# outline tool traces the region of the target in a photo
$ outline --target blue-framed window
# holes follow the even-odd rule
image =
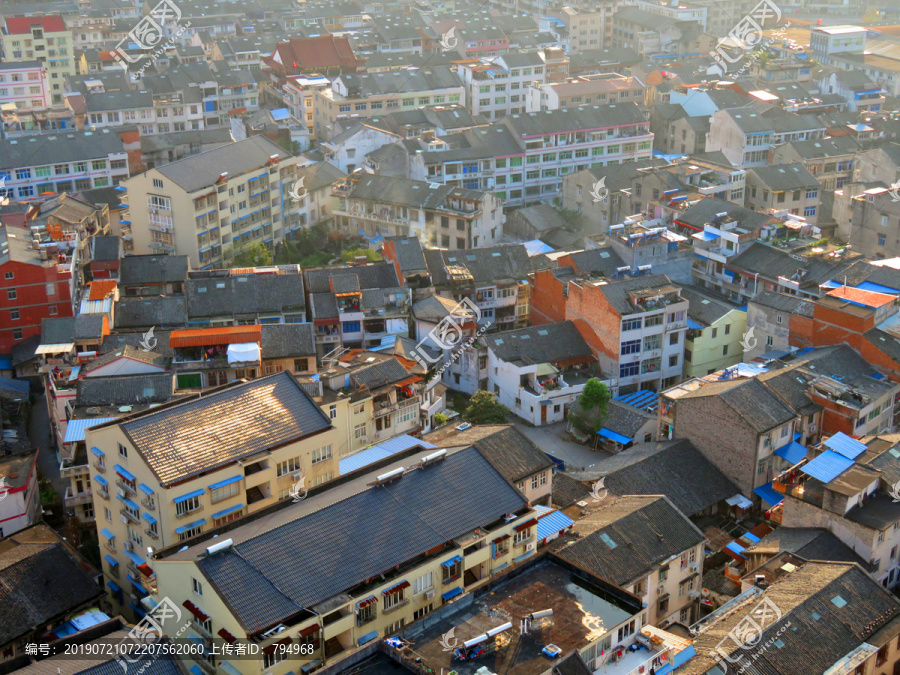
[[[352,332],[359,332],[361,328],[360,327],[360,321],[352,321],[350,322],[343,322],[343,332],[347,333]]]
[[[624,355],[639,353],[641,350],[641,339],[623,342],[621,345],[621,354]]]
[[[642,320],[641,318],[635,318],[631,319],[623,320],[622,325],[622,331],[636,330],[641,328]]]
[[[804,210],[804,217],[816,217],[817,208],[816,206],[807,206]]]
[[[806,192],[806,198],[808,199],[812,199],[817,198],[818,193],[818,189],[808,189]]]
[[[886,245],[886,239],[885,235],[878,235],[878,246],[882,246]]]
[[[638,375],[640,371],[640,362],[628,364],[620,364],[620,373],[619,377],[625,378],[626,377],[630,377]]]

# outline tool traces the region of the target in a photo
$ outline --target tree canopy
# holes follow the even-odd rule
[[[510,411],[507,407],[499,402],[495,394],[491,392],[483,390],[478,390],[471,398],[468,406],[465,410],[462,417],[467,422],[474,424],[501,424],[506,423]]]

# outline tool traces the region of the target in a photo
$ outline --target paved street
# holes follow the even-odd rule
[[[45,400],[42,394],[37,400],[32,408],[29,429],[29,438],[39,450],[38,461],[42,477],[49,478],[52,482],[61,499],[64,497],[66,488],[69,484],[68,480],[60,478],[59,465],[55,451],[51,447],[50,424]]]
[[[517,420],[512,423],[526,436],[545,452],[565,462],[567,471],[580,470],[589,468],[608,458],[610,454],[591,450],[588,446],[572,441],[570,436],[566,433],[566,423],[562,422],[541,427],[533,427]]]

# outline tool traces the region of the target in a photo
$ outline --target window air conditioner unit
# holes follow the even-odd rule
[[[133,542],[127,539],[124,543],[124,550],[127,551],[133,551]]]
[[[536,546],[536,542],[530,542],[526,544],[525,549],[526,552],[535,550]]]
[[[435,591],[433,589],[425,592],[424,595],[425,599],[428,600],[433,599],[435,595]]]
[[[125,492],[123,488],[118,488],[117,491],[117,496],[121,498],[125,498],[126,496]]]
[[[689,566],[691,570],[696,571],[699,569],[699,563],[695,562],[689,564]]]
[[[665,588],[665,585],[663,584],[658,584],[657,587],[657,592],[660,593],[664,592]]]
[[[297,472],[292,475],[292,480],[295,482],[299,481],[303,476],[302,472]]]

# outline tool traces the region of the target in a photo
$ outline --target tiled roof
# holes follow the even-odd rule
[[[869,563],[858,555],[850,548],[831,533],[824,529],[780,527],[761,538],[759,542],[747,548],[748,552],[770,552],[773,556],[782,551],[786,551],[800,556],[808,560],[817,560],[838,561],[856,563],[866,569]]]
[[[727,220],[737,221],[740,226],[749,230],[756,230],[772,219],[770,216],[721,200],[711,197],[707,197],[695,203],[682,213],[675,216],[677,222],[702,230],[705,224],[710,223],[718,213],[728,213]]]
[[[104,328],[104,317],[99,315],[86,315],[77,317],[61,318],[48,318],[42,319],[41,328],[41,344],[64,344],[80,340],[100,340],[105,332],[109,330]]]
[[[11,17],[6,19],[6,32],[11,35],[30,34],[32,26],[39,25],[47,32],[62,32],[67,30],[62,16],[49,15],[50,16],[18,17]]]
[[[843,270],[851,265],[848,260],[832,261],[816,256],[805,258],[801,261],[796,260],[789,252],[759,242],[755,242],[730,259],[727,265],[728,269],[745,271],[754,276],[758,271],[761,277],[775,279],[781,276],[791,278],[800,269],[806,270],[801,282],[801,287],[816,287],[823,282],[842,277]]]
[[[570,477],[564,473],[558,473],[553,477],[552,494],[552,503],[562,508],[567,508],[577,502],[582,501],[590,497],[592,493],[591,489],[582,483]]]
[[[475,283],[489,283],[493,281],[518,280],[525,280],[529,274],[534,271],[526,248],[520,244],[506,244],[490,247],[450,251],[431,249],[425,251],[425,258],[435,286],[442,286],[450,283],[447,271],[448,266],[464,267],[470,272]]]
[[[138,296],[121,299],[116,303],[115,312],[115,324],[117,329],[133,329],[154,327],[179,328],[187,324],[188,315],[186,308],[186,300],[184,296]]]
[[[188,279],[185,284],[188,316],[194,318],[277,312],[292,310],[303,310],[305,306],[303,274],[233,274],[227,277],[199,278]]]
[[[452,314],[455,316],[470,316],[471,312],[467,308],[463,307],[456,309],[459,303],[451,298],[437,295],[431,295],[414,303],[412,310],[413,317],[419,320],[437,323],[446,317]]]
[[[401,285],[393,265],[386,262],[381,262],[361,266],[349,267],[309,269],[304,271],[308,293],[332,293],[330,279],[337,276],[352,275],[357,276],[360,289],[387,288],[394,288]]]
[[[288,42],[278,44],[276,49],[284,68],[289,71],[300,69],[304,70],[338,68],[351,70],[364,63],[354,55],[349,38],[330,35],[322,35],[314,37],[292,39]]]
[[[351,381],[357,385],[374,389],[409,378],[409,371],[395,358],[391,358],[353,369],[350,373]]]
[[[773,164],[761,167],[752,167],[747,170],[756,175],[761,183],[776,191],[784,191],[808,188],[819,188],[819,182],[801,162],[791,164]],[[751,179],[749,182],[756,182]]]
[[[92,250],[92,260],[97,261],[112,261],[119,260],[120,256],[121,240],[119,236],[96,236],[91,238]],[[86,200],[94,204],[94,200],[88,199],[89,193],[81,193]]]
[[[329,419],[289,373],[284,372],[226,388],[183,403],[178,403],[144,413],[121,425],[161,483],[168,484],[235,461],[239,458],[257,453],[332,428]]]
[[[664,496],[625,496],[607,501],[600,508],[587,514],[575,523],[574,529],[580,537],[557,551],[557,555],[614,584],[625,586],[648,574],[662,562],[699,544],[705,540],[703,533]]]
[[[739,489],[695,448],[689,440],[684,439],[662,445],[661,449],[605,476],[605,487],[619,495],[654,495],[665,494],[679,510],[688,516],[694,516],[705,509],[740,493]],[[627,450],[616,457],[624,459],[625,455],[635,451]]]
[[[689,285],[681,286],[681,294],[689,303],[688,314],[690,318],[706,327],[725,316],[730,312],[739,308],[723,301],[706,295],[694,287]]]
[[[733,409],[736,415],[741,418],[758,433],[764,433],[789,421],[795,417],[795,412],[756,379],[732,381],[711,382],[680,398],[679,402],[706,397],[717,397]]]
[[[174,283],[186,281],[189,265],[189,256],[161,256],[149,255],[133,256],[129,255],[122,259],[120,270],[120,284],[125,285],[136,285]]]
[[[427,267],[421,245],[418,239],[414,237],[401,237],[389,237],[385,239],[385,243],[389,242],[393,243],[397,261],[402,272],[412,272],[427,271]]]
[[[281,358],[291,358],[309,356],[314,356],[316,351],[312,324],[306,323],[298,324],[265,324],[261,326],[262,333],[261,338],[261,350],[263,359]]]
[[[574,266],[579,274],[600,275],[610,277],[614,275],[617,268],[626,266],[624,262],[615,250],[608,246],[602,248],[592,249],[573,253],[569,256]]]
[[[124,358],[135,360],[146,364],[155,366],[163,370],[167,368],[170,362],[170,358],[153,351],[147,351],[142,348],[137,348],[127,344],[125,347],[108,352],[99,356],[95,359],[82,366],[82,374],[84,375],[109,364],[119,359]]]
[[[102,300],[115,291],[117,284],[117,280],[97,280],[89,283],[89,294],[88,299],[91,301],[95,301]]]
[[[605,295],[610,305],[622,316],[638,313],[634,308],[629,300],[631,292],[665,286],[673,286],[670,280],[665,274],[649,274],[640,277],[617,281],[597,286],[597,289]]]
[[[565,321],[557,323],[548,324],[482,336],[485,343],[498,359],[511,363],[527,365],[559,362],[569,359],[592,358],[593,353],[572,321]]]
[[[895,299],[895,296],[846,286],[842,286],[826,292],[826,296],[848,301],[853,304],[861,305],[872,308],[878,308],[893,303]]]
[[[450,540],[526,505],[523,497],[472,447],[448,454],[446,458],[426,468],[409,471],[394,483],[371,487],[234,546],[231,551],[197,560],[201,571],[244,628],[253,635],[310,606],[330,598]],[[333,523],[346,523],[356,535],[334,537]]]
[[[174,395],[173,373],[161,373],[104,377],[89,377],[78,380],[75,406],[106,406],[111,405],[120,406],[149,403],[163,403],[169,401]]]
[[[51,544],[22,544],[4,550],[0,555],[0,602],[5,610],[0,615],[0,644],[6,644],[42,626],[63,620],[71,612],[83,606],[102,595],[98,585],[61,543]]]
[[[811,301],[794,296],[770,291],[762,291],[750,300],[748,304],[756,304],[761,306],[783,311],[787,313],[811,318],[813,314],[815,303]]]

